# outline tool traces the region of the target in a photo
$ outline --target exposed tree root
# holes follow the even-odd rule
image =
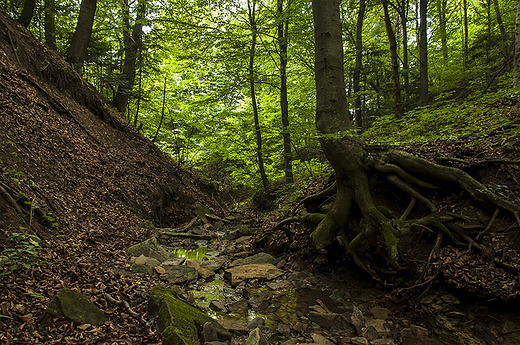
[[[427,267],[440,251],[443,235],[446,235],[452,245],[476,249],[480,255],[488,260],[494,261],[495,252],[478,241],[490,232],[501,209],[510,214],[520,227],[520,207],[498,196],[463,170],[437,164],[401,151],[389,151],[382,154],[366,154],[363,145],[351,138],[331,140],[323,139],[322,146],[336,171],[336,183],[323,191],[303,199],[297,207],[303,204],[308,209],[328,198],[335,192],[335,201],[326,215],[304,212],[286,219],[277,224],[273,229],[278,230],[296,222],[318,223],[311,235],[311,240],[317,249],[326,249],[335,239],[344,247],[346,253],[356,265],[377,281],[384,282],[388,272],[399,272],[399,239],[425,229],[437,235],[433,246],[427,260]],[[443,192],[441,186],[451,189],[458,185],[467,196],[483,208],[495,210],[485,229],[474,238],[467,233],[469,228],[463,224],[465,220],[461,217],[446,212],[429,197],[432,193]],[[399,218],[385,215],[375,206],[366,174],[376,174],[385,178],[400,191],[409,195],[410,201]],[[388,270],[381,265],[362,260],[358,254],[367,244],[371,252],[385,259],[388,266],[398,270]],[[518,161],[492,160],[485,162],[491,164],[518,164]],[[428,277],[425,281],[414,284],[418,287],[428,284],[434,278]],[[351,225],[360,223],[357,235],[352,233]],[[381,241],[383,240],[386,251],[379,251]],[[356,205],[359,212],[352,213],[352,205]],[[505,266],[509,265],[501,260],[500,265]],[[353,219],[360,213],[361,219]]]
[[[152,330],[151,325],[144,319],[143,315],[141,315],[134,311],[130,306],[128,302],[123,300],[121,301],[116,300],[116,299],[109,294],[105,292],[104,294],[105,298],[108,302],[120,307],[124,309],[126,313],[130,315],[133,318],[137,320],[146,331],[147,334],[150,335],[154,333]]]

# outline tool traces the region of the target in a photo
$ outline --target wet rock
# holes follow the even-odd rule
[[[360,345],[369,345],[369,341],[366,338],[362,337],[354,337],[350,339],[351,344]]]
[[[315,344],[320,345],[334,345],[334,343],[323,336],[317,333],[313,333],[311,336]]]
[[[350,321],[352,325],[356,328],[358,335],[362,335],[362,331],[365,326],[365,320],[362,311],[354,305],[353,310]]]
[[[266,309],[271,300],[272,296],[270,291],[268,290],[265,290],[261,291],[257,291],[253,293],[249,292],[253,296],[249,299],[249,303],[253,309],[260,310]]]
[[[265,325],[265,320],[261,317],[256,317],[252,320],[251,320],[247,326],[248,329],[254,329]]]
[[[208,322],[213,324],[213,327],[217,334],[218,340],[223,341],[231,340],[231,334],[218,323],[205,313],[178,299],[174,290],[161,286],[157,286],[152,289],[149,301],[149,313],[152,317],[159,314],[158,324],[162,337],[164,345],[175,345],[179,344],[194,345],[201,344],[198,335],[198,325],[203,325]]]
[[[273,264],[277,261],[274,257],[267,253],[262,252],[257,254],[241,259],[234,260],[230,265],[230,267],[232,267],[253,264]]]
[[[136,257],[143,255],[147,257],[155,258],[161,262],[166,261],[171,255],[160,245],[155,237],[151,237],[151,238],[138,244],[134,245],[130,247],[126,250],[129,255]]]
[[[267,341],[259,328],[255,328],[250,332],[248,337],[244,345],[268,345]]]
[[[166,273],[161,275],[161,279],[165,280],[173,284],[180,284],[188,281],[192,281],[197,279],[198,275],[197,271],[193,268],[188,266],[182,265],[176,266],[166,266]]]
[[[246,299],[243,299],[227,304],[226,307],[230,312],[244,311],[248,309],[248,302]]]
[[[105,322],[107,318],[98,307],[93,304],[87,297],[80,293],[71,290],[67,288],[63,288],[51,300],[47,308],[47,312],[56,317],[63,317],[80,324],[89,324],[97,326]]]
[[[215,329],[214,324],[210,322],[206,322],[203,327],[203,333],[202,331],[203,341],[206,342],[211,342],[218,341],[218,335]]]
[[[388,317],[390,313],[390,310],[386,308],[374,307],[375,308],[371,308],[370,311],[376,320],[377,319],[386,320]]]
[[[216,321],[222,326],[222,327],[228,330],[237,331],[248,331],[247,326],[243,321],[232,319],[224,319]]]
[[[280,333],[287,337],[290,336],[291,331],[290,326],[282,322],[281,321],[278,325],[276,330]]]
[[[271,280],[276,278],[285,273],[271,264],[249,264],[230,268],[225,271],[225,276],[230,282],[232,286],[236,286],[242,282],[250,279]]]
[[[217,301],[211,301],[209,305],[209,308],[212,310],[216,311],[225,312],[227,311],[225,306],[221,302]]]

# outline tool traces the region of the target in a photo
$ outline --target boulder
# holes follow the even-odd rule
[[[154,258],[162,262],[166,260],[170,257],[170,254],[160,245],[155,237],[151,237],[151,238],[142,242],[127,248],[127,254],[136,257],[142,256]]]
[[[192,267],[187,266],[183,265],[178,265],[176,266],[169,266],[163,267],[166,272],[160,275],[161,279],[165,280],[173,284],[180,284],[185,282],[192,281],[197,279],[198,275],[197,271]]]
[[[250,332],[248,337],[244,345],[268,345],[267,341],[262,333],[259,328],[255,328]]]
[[[267,253],[263,252],[256,254],[255,255],[244,258],[235,260],[230,264],[230,267],[232,267],[251,264],[273,264],[277,261],[274,257]]]
[[[174,290],[161,286],[155,286],[151,292],[149,302],[149,314],[153,316],[159,314],[158,324],[162,337],[164,345],[199,345],[200,341],[198,337],[199,329],[202,329],[206,323],[211,323],[220,341],[227,341],[231,340],[231,334],[212,318],[200,310],[182,301],[176,297],[177,295]]]
[[[53,297],[48,306],[47,312],[56,317],[63,317],[80,324],[89,324],[97,326],[105,322],[107,318],[98,307],[95,306],[87,297],[80,293],[71,290],[67,288],[64,288]]]
[[[225,276],[230,282],[232,286],[236,286],[242,282],[248,280],[252,279],[267,280],[271,280],[276,278],[285,273],[272,264],[248,264],[244,265],[235,267],[225,270]]]

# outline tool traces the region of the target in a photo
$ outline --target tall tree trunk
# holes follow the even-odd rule
[[[66,58],[68,62],[72,64],[75,70],[79,73],[81,73],[92,31],[94,20],[97,4],[97,0],[82,0],[78,19],[75,31],[73,35],[72,40],[66,52]]]
[[[130,35],[130,30],[128,4],[126,1],[123,9],[123,18],[125,22],[124,35],[125,54],[123,66],[123,79],[118,89],[113,101],[115,107],[122,113],[124,113],[130,97],[130,95],[134,85],[136,72],[137,58],[139,52],[142,48],[142,29],[145,16],[145,10],[146,0],[139,0],[136,15],[136,20],[133,26],[131,36]]]
[[[463,22],[464,40],[463,45],[464,43],[463,50],[463,59],[464,67],[466,66],[468,61],[469,45],[468,41],[469,39],[468,19],[467,8],[467,0],[463,0]]]
[[[289,21],[285,14],[284,17],[283,0],[277,0],[277,4],[278,18],[279,22],[277,27],[278,35],[278,40],[280,52],[280,101],[282,125],[283,146],[284,152],[284,166],[285,178],[287,183],[293,183],[294,181],[292,166],[292,157],[291,142],[289,128],[289,118],[287,80],[286,69],[287,71],[288,53],[288,33]]]
[[[161,117],[160,122],[158,126],[155,134],[152,140],[154,142],[157,140],[158,134],[160,130],[164,119],[165,111],[165,105],[166,93],[167,77],[165,76],[164,82],[163,95],[162,106]]]
[[[23,8],[21,13],[17,20],[23,27],[28,28],[33,16],[36,3],[36,0],[25,0]]]
[[[445,67],[447,66],[448,58],[447,36],[446,21],[447,0],[437,0],[437,6],[439,22],[439,30],[441,42],[441,48],[443,59],[443,66]]]
[[[516,14],[515,27],[515,37],[514,58],[514,87],[520,87],[520,0],[517,0]]]
[[[255,90],[255,83],[254,66],[256,46],[257,37],[256,14],[256,0],[247,0],[249,21],[251,32],[251,43],[249,61],[249,71],[250,93],[252,104],[255,127],[258,165],[261,178],[264,189],[267,189],[269,184],[265,171],[263,158],[261,129],[259,122],[259,116]]]
[[[355,114],[355,119],[358,132],[362,132],[364,128],[363,114],[361,106],[360,83],[360,75],[362,67],[363,48],[362,35],[363,24],[365,13],[366,4],[365,0],[360,0],[357,20],[356,27],[355,46],[356,52],[355,65],[353,77],[353,89],[355,96],[354,102]]]
[[[498,2],[498,0],[493,0],[496,16],[497,21],[501,35],[502,38],[503,52],[505,60],[508,61],[510,60],[510,54],[508,42],[509,40],[508,35],[506,31],[503,23],[501,14]]]
[[[406,110],[409,102],[410,89],[409,86],[409,73],[408,50],[408,30],[407,26],[408,18],[407,20],[408,10],[408,0],[402,0],[401,5],[401,13],[400,11],[401,18],[401,22],[403,33],[403,61],[402,59],[403,65],[404,93],[404,100],[403,109]]]
[[[392,69],[393,73],[394,89],[394,96],[395,108],[396,116],[399,118],[403,116],[402,104],[401,97],[401,89],[399,79],[399,65],[397,51],[397,44],[395,35],[392,26],[389,15],[388,8],[388,0],[384,0],[382,1],[384,12],[384,17],[386,30],[389,41],[391,60]]]
[[[44,0],[44,19],[45,41],[45,45],[50,48],[55,50],[57,49],[56,40],[55,17],[55,0]]]
[[[427,35],[427,10],[428,0],[420,0],[420,42],[419,46],[420,50],[420,104],[424,106],[428,105],[429,101],[428,96],[428,70]]]

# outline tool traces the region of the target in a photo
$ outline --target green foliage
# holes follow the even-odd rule
[[[8,275],[17,270],[22,268],[29,269],[40,261],[39,255],[41,239],[38,236],[30,234],[26,232],[17,232],[11,234],[7,239],[8,247],[0,252],[0,276]],[[21,230],[25,230],[22,227]]]

